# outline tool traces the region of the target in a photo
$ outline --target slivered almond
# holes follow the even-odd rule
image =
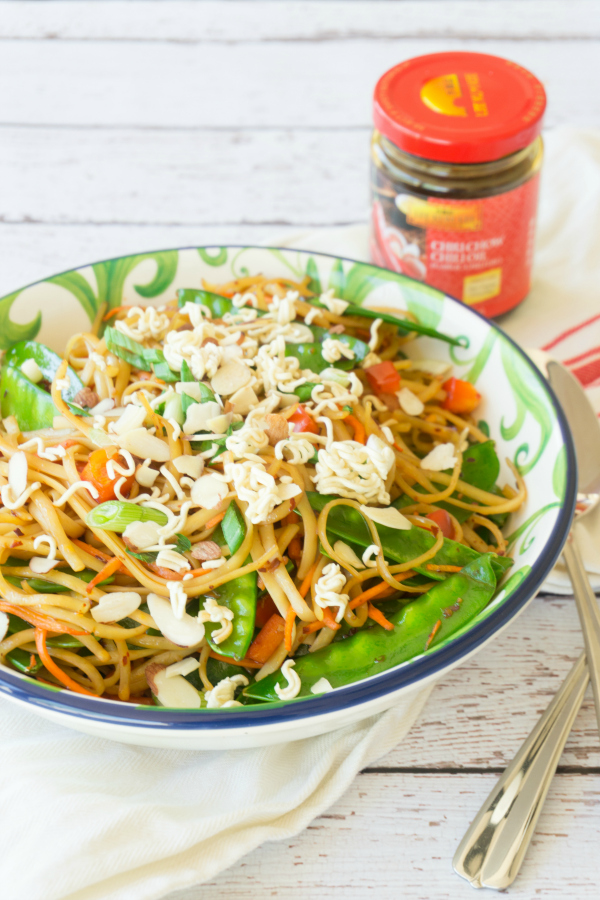
[[[213,418],[221,415],[221,406],[215,401],[207,401],[200,403],[193,403],[189,406],[186,414],[186,418],[183,430],[185,434],[189,434],[202,433],[208,429],[208,421]]]
[[[118,621],[125,618],[138,609],[141,603],[141,595],[136,592],[117,592],[109,594],[105,594],[101,599],[98,605],[91,609],[91,614],[95,621],[103,624]]]
[[[408,519],[399,512],[399,510],[391,506],[386,508],[372,507],[361,505],[359,510],[374,522],[388,527],[400,530],[410,530],[412,526]]]
[[[333,549],[343,563],[350,565],[355,568],[362,569],[364,568],[364,564],[351,547],[343,541],[339,540],[333,544]]]
[[[175,468],[180,475],[186,475],[192,478],[199,478],[202,473],[204,466],[204,460],[199,456],[183,455],[171,461]]]
[[[270,446],[275,446],[279,441],[286,440],[289,436],[289,426],[287,420],[283,415],[270,413],[264,416],[264,418],[261,422],[263,429],[269,440]]]
[[[198,644],[203,640],[205,632],[204,625],[195,618],[184,612],[181,619],[176,618],[170,602],[154,593],[149,593],[147,599],[149,611],[157,627],[167,639],[179,646],[188,647]]]
[[[188,657],[168,666],[166,670],[166,676],[168,679],[179,675],[184,676],[198,669],[200,664],[198,659],[192,657]]]
[[[422,460],[420,464],[422,469],[433,471],[443,471],[447,469],[451,469],[456,465],[457,461],[455,454],[457,450],[452,442],[436,445]]]
[[[167,667],[158,663],[152,663],[145,668],[145,677],[152,692],[157,699],[161,706],[172,708],[198,709],[202,706],[199,692],[181,674],[176,674],[170,678],[167,674]]]
[[[129,405],[124,412],[116,421],[113,426],[114,433],[118,435],[123,435],[127,432],[140,429],[144,422],[146,417],[146,410],[142,407]]]
[[[238,391],[249,383],[252,378],[252,373],[249,367],[239,362],[231,361],[222,366],[211,380],[211,385],[213,390],[220,395],[225,396],[230,396]]]
[[[8,480],[14,502],[27,489],[28,469],[27,457],[23,451],[18,451],[13,454],[8,465]]]
[[[228,488],[226,484],[212,475],[202,475],[195,483],[191,490],[191,498],[194,505],[204,509],[214,509],[224,500],[228,492]]]
[[[203,561],[219,559],[221,556],[221,549],[217,543],[210,540],[197,542],[194,547],[191,553],[192,558]]]
[[[170,452],[168,444],[159,438],[149,433],[145,428],[139,427],[128,431],[119,437],[119,445],[124,449],[132,453],[145,459],[149,458],[150,460],[160,462],[166,462],[170,460]]]
[[[253,388],[248,385],[235,392],[230,398],[231,411],[238,414],[245,415],[251,411],[259,402],[258,397]],[[297,399],[294,394],[295,402]]]
[[[207,420],[206,424],[211,432],[217,434],[224,434],[228,429],[231,423],[232,416],[231,412],[226,414],[221,414],[213,418]]]
[[[128,524],[123,533],[123,539],[126,545],[135,552],[139,552],[144,550],[149,547],[158,543],[160,525],[152,521],[145,522],[135,521]]]
[[[29,560],[29,568],[36,574],[45,574],[50,571],[59,564],[60,560],[56,559],[49,559],[41,557],[34,557]]]
[[[409,415],[414,416],[420,416],[424,410],[424,404],[409,388],[403,387],[400,391],[396,393],[402,410]]]
[[[277,494],[281,502],[292,499],[302,493],[302,489],[298,486],[294,484],[286,484],[277,484]]]

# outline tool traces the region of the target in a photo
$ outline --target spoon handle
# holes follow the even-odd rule
[[[504,890],[515,880],[521,866],[563,749],[583,699],[589,680],[585,656],[583,652],[553,699],[485,801],[462,840],[453,859],[453,866],[456,873],[470,882],[471,886]]]
[[[600,729],[600,608],[589,582],[576,540],[576,525],[572,528],[563,550],[563,555],[572,585],[582,628],[590,678],[593,689],[597,721]]]

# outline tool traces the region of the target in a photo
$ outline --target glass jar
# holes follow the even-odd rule
[[[371,147],[372,172],[371,185],[372,207],[371,254],[374,263],[426,282],[490,316],[500,315],[520,303],[529,290],[540,171],[543,155],[540,133],[545,101],[543,86],[531,73],[503,59],[475,53],[440,53],[407,61],[386,73],[376,86],[374,102],[375,129]]]

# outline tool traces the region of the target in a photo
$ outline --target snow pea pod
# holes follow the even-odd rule
[[[43,666],[42,662],[34,654],[34,662],[32,667],[31,662],[31,654],[18,647],[6,654],[6,658],[9,662],[16,670],[28,675],[35,675]],[[31,627],[29,624],[27,627]]]
[[[46,346],[36,341],[20,341],[7,351],[4,363],[20,370],[21,365],[30,359],[34,360],[40,370],[42,377],[45,381],[52,382],[63,360],[59,355]],[[63,391],[62,395],[65,400],[72,400],[75,396],[84,386],[74,370],[69,367],[66,372],[70,382],[69,388]]]
[[[0,378],[1,413],[4,418],[14,414],[22,431],[32,431],[52,426],[54,418],[58,413],[50,394],[44,387],[31,381],[21,370],[20,366],[28,359],[34,359],[40,369],[45,381],[52,381],[62,361],[60,357],[48,348],[34,341],[26,341],[15,345],[7,354]],[[70,368],[66,371],[70,382],[69,387],[62,394],[66,402],[71,401],[84,386],[74,371]],[[79,407],[70,406],[77,415],[89,415],[88,411],[82,411]]]
[[[423,555],[435,542],[435,536],[427,530],[416,527],[403,531],[376,524],[385,557],[399,563],[404,563]],[[350,506],[337,506],[330,511],[327,522],[327,529],[329,534],[363,550],[372,543],[371,535],[361,514]],[[444,580],[444,574],[432,572],[426,568],[427,564],[465,566],[482,555],[469,547],[445,538],[442,546],[435,556],[423,566],[414,566],[415,570],[434,580]],[[308,499],[314,511],[321,511],[330,500],[340,499],[330,495],[322,495],[315,492],[307,492]],[[492,566],[498,578],[513,564],[512,559],[493,555]]]
[[[207,622],[205,626],[207,640],[214,651],[222,655],[243,660],[250,645],[254,631],[257,600],[257,572],[251,572],[223,584],[212,592],[219,604],[225,606],[234,613],[231,635],[219,644],[214,643],[212,636],[213,632],[221,627],[218,623]],[[246,526],[243,516],[235,503],[231,503],[221,524],[223,536],[232,554],[238,550],[246,536]]]
[[[399,608],[389,619],[394,626],[394,631],[387,631],[380,626],[364,627],[352,636],[296,660],[295,670],[302,682],[299,696],[310,696],[312,686],[322,678],[326,678],[333,688],[344,686],[387,670],[435,648],[441,642],[455,633],[486,607],[494,594],[496,583],[491,554],[484,554],[445,581],[438,583],[425,594]],[[246,696],[265,701],[278,700],[275,684],[285,685],[285,679],[278,671],[243,690]]]

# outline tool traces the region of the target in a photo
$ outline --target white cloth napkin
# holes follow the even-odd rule
[[[524,348],[539,348],[567,365],[582,383],[595,410],[600,416],[600,135],[598,131],[565,128],[550,132],[546,138],[546,158],[544,164],[532,288],[526,301],[498,320],[501,327]],[[368,261],[368,226],[359,225],[310,232],[287,238],[284,244]],[[600,507],[578,524],[580,547],[594,590],[600,592]],[[545,583],[544,589],[553,593],[572,594],[572,588],[563,563],[559,562]]]
[[[249,750],[203,752],[158,750],[132,747],[86,736],[37,718],[5,701],[0,701],[0,772],[0,840],[2,863],[0,896],[5,900],[158,900],[172,891],[206,881],[267,840],[280,840],[298,833],[340,797],[360,770],[392,749],[410,729],[431,691],[431,685],[411,694],[388,712],[326,735],[289,744]]]
[[[168,751],[136,748],[88,737],[38,718],[0,699],[0,844],[2,852],[1,897],[34,900],[158,900],[171,891],[208,880],[264,841],[291,837],[338,799],[361,768],[388,752],[404,737],[426,702],[430,687],[411,695],[389,712],[321,737],[285,745],[247,751],[214,752]],[[547,346],[566,330],[600,313],[600,222],[600,134],[563,130],[548,136],[533,290],[527,301],[501,323],[524,346]],[[366,259],[366,227],[297,235],[292,245]],[[592,351],[585,362],[600,357],[600,318],[549,348],[561,360]],[[600,574],[599,521],[590,522],[584,553],[587,564]],[[600,407],[600,375],[588,385],[592,400]]]

